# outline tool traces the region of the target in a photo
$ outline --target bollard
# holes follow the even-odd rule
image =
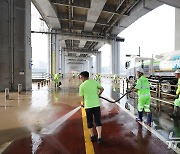
[[[46,80],[44,80],[44,86],[46,86]]]
[[[36,83],[38,84],[38,89],[40,89],[40,82]]]
[[[161,92],[161,90],[162,86],[160,81],[159,88],[159,94],[158,95],[160,99],[162,97]]]
[[[9,88],[5,88],[5,100],[9,100]]]
[[[41,85],[43,88],[43,81],[41,81]]]
[[[18,84],[18,94],[21,94],[22,90],[22,84]]]

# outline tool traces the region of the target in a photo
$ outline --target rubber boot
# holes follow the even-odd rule
[[[152,114],[151,113],[147,113],[147,121],[143,122],[146,124],[151,127],[152,118]]]
[[[138,111],[138,118],[136,118],[136,122],[140,121],[140,122],[144,121],[142,120],[143,112],[141,111],[142,112]]]
[[[179,107],[175,106],[174,107],[173,113],[169,113],[169,116],[172,118],[174,118],[178,116],[178,113]]]
[[[178,105],[177,110],[177,117],[180,117],[180,107]]]

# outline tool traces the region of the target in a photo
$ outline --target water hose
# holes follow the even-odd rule
[[[111,103],[115,103],[120,101],[120,100],[134,89],[135,85],[131,88],[132,89],[126,90],[128,91],[124,94],[118,99],[114,101],[113,101],[101,96],[99,98],[103,99]]]

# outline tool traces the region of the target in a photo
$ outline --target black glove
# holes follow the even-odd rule
[[[132,89],[127,89],[126,91],[127,93],[131,93],[132,91]]]
[[[179,95],[176,95],[175,99],[178,99],[179,97]]]
[[[133,87],[137,86],[136,85],[136,83],[132,84]]]

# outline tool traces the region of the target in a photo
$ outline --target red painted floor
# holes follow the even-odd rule
[[[120,108],[115,104],[112,104],[102,101],[101,111],[102,113],[102,122],[103,126],[102,135],[104,142],[100,145],[96,143],[93,143],[95,154],[171,154],[176,153],[172,150],[168,150],[166,145],[149,131],[141,125],[134,120],[130,115]],[[83,129],[82,120],[81,110],[79,110],[64,122],[51,134],[45,135],[40,133],[42,129],[37,132],[33,132],[29,135],[22,138],[16,139],[6,148],[3,154],[33,154],[31,153],[40,154],[85,154],[85,145]],[[54,106],[59,106],[58,111],[50,114],[50,110],[46,114],[47,118],[46,122],[46,126],[51,125],[55,121],[68,113],[78,106],[79,104],[72,105],[73,100],[71,95],[66,95],[68,99],[63,102],[58,104],[59,99],[54,100],[53,95],[51,101]],[[56,96],[61,95],[57,93]],[[71,88],[71,94],[73,93]],[[75,93],[77,96],[77,90]]]

